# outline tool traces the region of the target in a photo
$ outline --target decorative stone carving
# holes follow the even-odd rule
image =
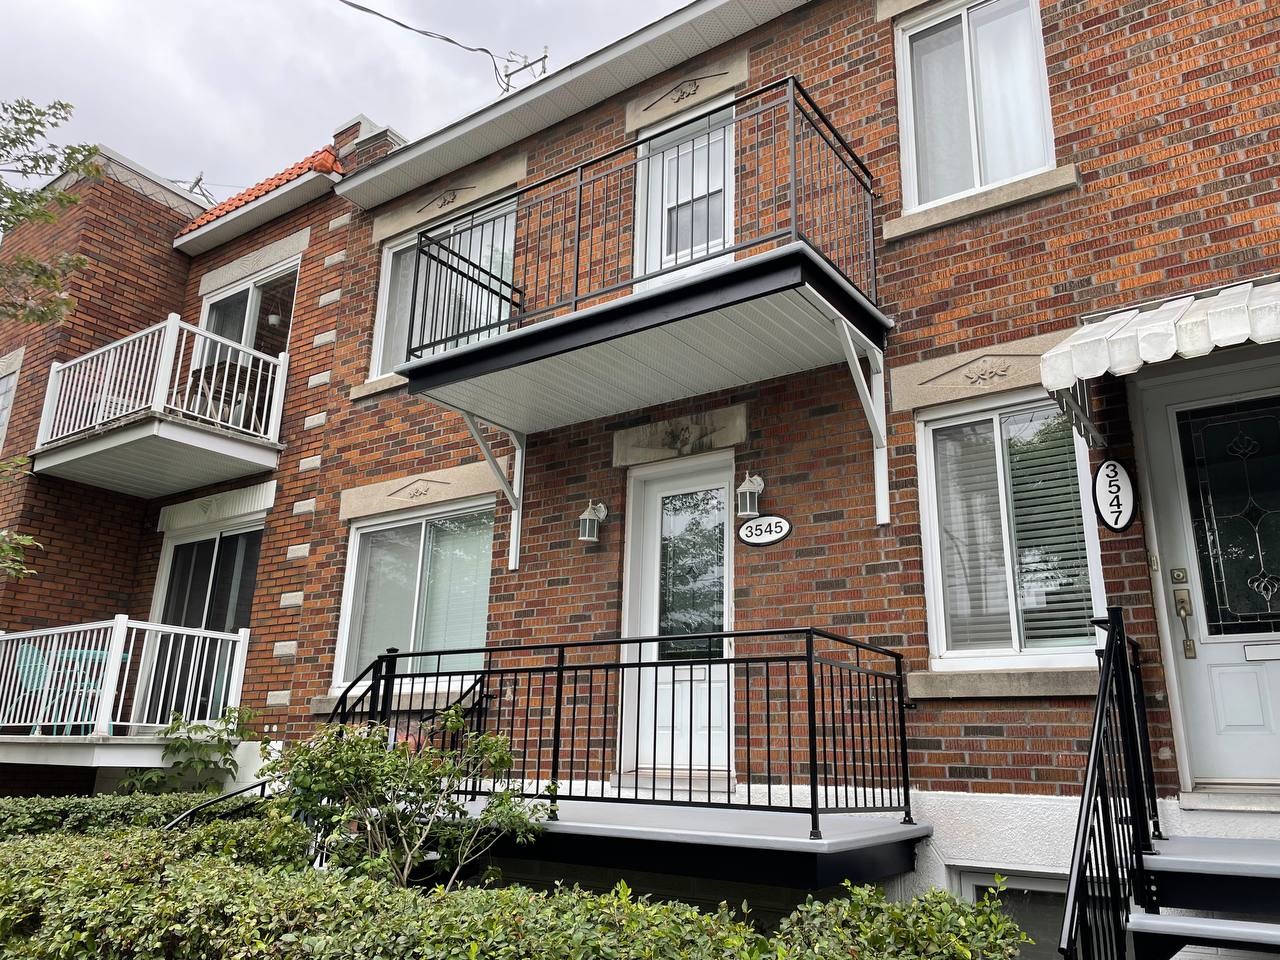
[[[687,75],[658,87],[651,87],[627,103],[625,118],[626,132],[635,132],[683,112],[701,103],[730,92],[747,83],[749,79],[747,53],[745,49],[720,60],[703,66]]]
[[[477,167],[472,167],[387,205],[387,210],[375,216],[372,228],[372,241],[377,244],[415,229],[421,229],[451,216],[462,203],[471,204],[508,189],[527,177],[527,153],[521,151]]]
[[[245,519],[258,515],[264,515],[274,505],[277,482],[272,480],[257,484],[163,507],[159,515],[158,532],[169,532],[218,522]]]
[[[500,488],[497,480],[486,462],[478,462],[416,475],[396,478],[346,490],[341,493],[340,519],[349,520],[435,503],[498,492]],[[498,464],[506,471],[508,458],[501,457]]]
[[[732,406],[619,430],[614,435],[613,466],[622,467],[665,460],[733,446],[747,440],[746,404]]]
[[[305,251],[309,244],[310,228],[308,227],[253,251],[205,274],[201,278],[199,293],[201,297],[289,259]]]
[[[1040,385],[1039,365],[1040,355],[1072,333],[1066,330],[1027,338],[891,368],[892,404],[895,411],[909,410],[996,392]]]

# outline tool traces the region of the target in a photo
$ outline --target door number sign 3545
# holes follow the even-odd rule
[[[792,532],[792,523],[784,517],[773,515],[765,515],[746,521],[739,526],[737,533],[738,539],[745,544],[756,546],[763,546],[776,543],[786,538]]]
[[[1093,493],[1095,509],[1100,520],[1110,529],[1118,532],[1126,530],[1132,524],[1136,510],[1136,495],[1134,486],[1128,470],[1118,461],[1109,459],[1102,462],[1095,472],[1093,480]]]

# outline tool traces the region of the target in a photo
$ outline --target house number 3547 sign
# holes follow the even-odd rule
[[[1094,474],[1093,492],[1095,508],[1100,519],[1109,529],[1119,532],[1128,528],[1134,519],[1136,503],[1136,493],[1129,473],[1122,463],[1110,459],[1101,463]]]

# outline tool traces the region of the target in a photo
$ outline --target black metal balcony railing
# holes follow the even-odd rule
[[[502,735],[510,741],[515,761],[512,777],[526,796],[628,803],[648,803],[809,813],[813,835],[819,836],[821,813],[899,811],[910,822],[910,782],[905,732],[905,676],[900,653],[809,628],[681,636],[682,659],[649,659],[673,638],[647,638],[478,648],[440,653],[388,653],[377,658],[340,696],[331,721],[385,723],[393,739],[435,743],[445,736],[436,721],[441,710],[455,703],[463,707],[469,729]]]
[[[850,146],[794,77],[768,85],[694,117],[675,130],[605,153],[573,168],[514,191],[449,228],[428,228],[419,237],[407,350],[408,360],[415,360],[629,292],[696,265],[752,254],[789,242],[804,241],[874,304],[876,296],[872,176]]]

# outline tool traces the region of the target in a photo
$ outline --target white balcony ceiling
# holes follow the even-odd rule
[[[660,404],[846,362],[836,324],[847,322],[810,288],[800,287],[677,321],[601,343],[424,391],[424,395],[493,423],[528,435],[581,422],[631,412]]]
[[[280,448],[276,444],[233,436],[229,432],[197,427],[168,418],[148,415],[133,423],[116,426],[93,435],[70,440],[38,451],[33,457],[33,471],[147,500],[272,470],[277,466]]]

